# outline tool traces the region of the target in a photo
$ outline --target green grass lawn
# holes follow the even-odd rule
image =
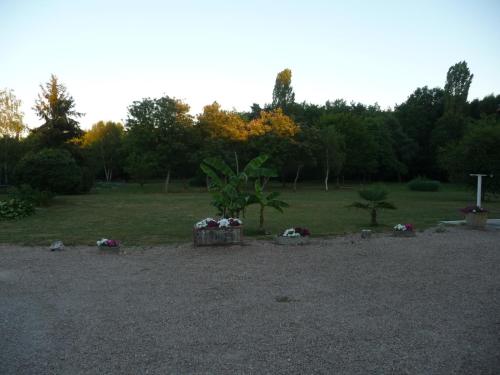
[[[39,244],[48,244],[55,239],[60,239],[66,244],[93,244],[102,237],[118,239],[129,245],[149,245],[173,242],[189,241],[192,235],[192,226],[196,221],[216,214],[210,203],[212,197],[201,188],[188,188],[184,182],[175,182],[172,187],[172,192],[167,194],[161,191],[163,185],[153,183],[141,188],[135,184],[125,184],[99,185],[91,194],[75,196],[57,196],[50,207],[37,209],[37,214],[15,222],[0,222],[0,243]],[[267,190],[281,190],[282,198],[291,205],[283,214],[270,209],[266,213],[266,229],[272,233],[277,233],[286,228],[294,226],[304,226],[310,229],[313,235],[334,235],[357,231],[369,227],[369,214],[365,211],[345,207],[358,198],[357,192],[359,185],[324,192],[320,184],[305,184],[299,186],[298,192],[276,185]],[[417,230],[436,225],[438,221],[460,219],[459,208],[475,203],[475,192],[456,185],[443,185],[440,192],[416,192],[408,190],[405,184],[387,184],[388,199],[399,208],[393,211],[383,211],[379,214],[380,230],[388,230],[397,223],[414,223]],[[249,207],[244,219],[246,235],[256,236],[258,225],[258,207]],[[500,200],[495,200],[483,204],[492,211],[492,216],[500,217]]]

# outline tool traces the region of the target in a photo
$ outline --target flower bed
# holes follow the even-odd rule
[[[195,224],[193,231],[193,241],[195,246],[231,245],[232,244],[241,244],[243,240],[243,225],[242,221],[236,218],[225,218],[218,220],[207,218]]]
[[[309,243],[310,233],[309,229],[303,228],[298,227],[296,228],[290,228],[285,230],[282,234],[275,237],[275,242],[280,245],[303,245]]]
[[[412,224],[397,224],[397,225],[393,227],[393,236],[400,237],[411,237],[415,236],[415,233],[414,228]]]
[[[103,251],[117,253],[121,252],[120,251],[120,245],[119,241],[115,240],[112,240],[103,238],[103,239],[97,241],[96,243],[99,249]]]

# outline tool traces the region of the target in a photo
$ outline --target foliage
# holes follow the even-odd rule
[[[392,203],[385,201],[387,195],[387,191],[380,187],[374,187],[367,189],[361,190],[358,192],[360,197],[367,202],[355,202],[350,205],[350,207],[358,208],[370,211],[371,219],[371,226],[378,226],[377,217],[377,211],[381,209],[397,209]]]
[[[322,148],[322,152],[323,156],[321,160],[325,171],[325,190],[328,191],[329,174],[332,169],[334,174],[338,179],[346,160],[346,147],[345,136],[339,133],[334,125],[329,125],[320,130],[320,144]],[[325,119],[322,120],[326,123]]]
[[[474,173],[484,174],[493,176],[493,178],[487,178],[483,179],[484,186],[487,191],[496,193],[500,193],[500,146],[500,119],[490,116],[477,121],[472,122],[463,138],[458,143],[451,145],[442,152],[440,156],[440,162],[442,166],[448,173],[453,180],[472,184],[476,184],[475,179],[470,179],[469,174]]]
[[[262,111],[257,119],[251,121],[248,125],[248,135],[251,137],[256,137],[268,134],[272,134],[279,137],[292,137],[300,131],[299,127],[295,123],[289,116],[285,115],[281,108],[278,108],[272,111]]]
[[[82,171],[68,151],[60,149],[44,149],[37,153],[29,153],[21,160],[16,169],[19,184],[28,184],[34,189],[42,191],[48,191],[58,194],[70,194],[79,192],[82,181]]]
[[[23,114],[21,110],[21,101],[17,99],[12,90],[3,89],[5,90],[0,90],[0,137],[5,136],[9,136],[18,139],[26,127],[23,122]]]
[[[141,154],[135,153],[131,153],[127,159],[125,169],[128,174],[135,180],[138,181],[141,186],[142,187],[147,179],[152,177],[157,167],[157,163],[153,154],[154,153],[145,153]]]
[[[431,180],[420,177],[418,177],[412,180],[407,184],[409,189],[415,191],[420,191],[429,192],[438,191],[441,185],[439,181],[435,180]]]
[[[124,132],[123,125],[119,123],[99,121],[99,122],[93,125],[92,128],[85,133],[82,138],[82,146],[89,150],[91,157],[97,165],[100,165],[104,172],[105,178],[107,182],[111,181],[114,173],[121,165],[120,161],[121,157]]]
[[[275,85],[273,91],[273,98],[272,107],[276,109],[277,108],[281,108],[286,113],[291,104],[293,104],[295,100],[295,95],[292,88],[291,83],[292,73],[290,69],[285,69],[278,73],[276,78]]]
[[[30,185],[24,184],[21,185],[10,190],[9,194],[12,198],[29,203],[35,206],[48,206],[55,195],[49,191],[42,191],[32,188]]]
[[[217,208],[218,214],[224,217],[239,217],[240,212],[248,205],[249,195],[243,190],[249,179],[263,177],[271,177],[275,176],[275,172],[262,166],[268,159],[268,155],[261,155],[251,160],[241,172],[237,171],[233,171],[229,165],[219,158],[208,158],[204,159],[200,167],[210,180],[209,188],[213,193],[213,200],[212,205]]]
[[[249,136],[245,121],[235,112],[221,110],[221,107],[216,101],[210,105],[204,106],[203,113],[198,116],[198,122],[199,126],[206,135],[211,138],[218,138],[236,141],[243,141],[247,140]]]
[[[473,78],[473,74],[471,74],[466,62],[462,61],[449,68],[447,75],[446,83],[444,88],[445,94],[445,113],[456,114],[462,114],[465,110],[469,89]]]
[[[250,195],[247,201],[247,205],[254,204],[259,204],[259,230],[264,231],[264,212],[266,207],[271,207],[280,212],[283,213],[283,208],[290,207],[287,203],[279,199],[278,198],[280,194],[279,192],[274,192],[268,193],[264,192],[261,182],[257,179],[254,184],[254,193]]]
[[[0,201],[0,220],[11,220],[20,219],[32,215],[35,211],[34,207],[31,203],[15,198],[11,198],[11,199]]]
[[[438,175],[439,173],[436,167],[436,155],[431,148],[430,139],[437,120],[442,116],[444,109],[444,91],[440,88],[434,88],[430,89],[426,86],[415,90],[409,97],[407,101],[397,106],[394,113],[404,131],[408,136],[410,140],[414,142],[414,147],[406,161],[406,164],[410,175],[419,175],[426,174],[432,176]]]
[[[158,169],[162,172],[165,179],[165,191],[167,192],[172,171],[183,163],[190,151],[191,130],[193,123],[192,117],[189,113],[189,106],[178,99],[166,96],[156,99],[147,98],[140,101],[135,101],[128,109],[129,113],[126,125],[129,150],[137,155],[147,153],[153,157],[157,164]]]
[[[39,93],[34,109],[40,119],[45,123],[32,132],[37,139],[41,148],[45,147],[52,148],[60,147],[65,143],[80,137],[83,133],[76,119],[84,115],[76,111],[74,99],[68,94],[65,86],[61,84],[56,76],[52,75],[50,81],[44,85],[40,85],[41,93]]]
[[[22,140],[11,136],[6,135],[2,137],[0,135],[0,185],[8,185],[14,183],[15,177],[15,168],[17,164],[22,157],[25,149],[25,145]]]

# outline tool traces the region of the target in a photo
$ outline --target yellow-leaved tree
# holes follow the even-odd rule
[[[198,117],[199,126],[212,138],[219,138],[237,141],[245,141],[248,137],[248,133],[245,121],[235,112],[222,110],[220,104],[215,102],[210,105],[205,106],[202,113]]]
[[[249,136],[261,136],[270,133],[277,136],[288,138],[292,137],[299,132],[300,129],[290,117],[284,114],[281,108],[278,108],[272,111],[262,111],[259,118],[256,119],[249,122],[247,126]]]

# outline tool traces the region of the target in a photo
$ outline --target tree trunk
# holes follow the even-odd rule
[[[297,188],[297,182],[299,178],[300,172],[303,166],[301,165],[300,164],[297,168],[296,175],[294,180],[293,187],[294,192],[296,192]]]
[[[340,177],[338,174],[336,177],[336,187],[339,188],[340,188]]]
[[[329,160],[329,153],[327,148],[326,153],[326,158],[325,163],[326,161],[325,174],[325,181],[324,179],[325,187],[325,191],[328,191],[328,182],[330,169]]]
[[[259,226],[259,229],[262,231],[264,231],[264,210],[265,206],[261,205],[260,208]]]
[[[206,177],[206,188],[207,192],[209,191],[210,181],[208,175]]]
[[[170,167],[167,171],[167,173],[165,181],[165,192],[168,193],[169,189],[170,173]]]
[[[373,226],[377,226],[377,210],[374,208],[372,208],[371,211],[371,225]]]
[[[7,162],[4,162],[3,168],[4,172],[4,177],[3,182],[4,180],[4,185],[8,185],[8,166]],[[2,179],[0,174],[0,185]]]
[[[236,168],[236,173],[238,176],[239,172],[239,167],[238,156],[236,151],[234,151],[235,160]]]

